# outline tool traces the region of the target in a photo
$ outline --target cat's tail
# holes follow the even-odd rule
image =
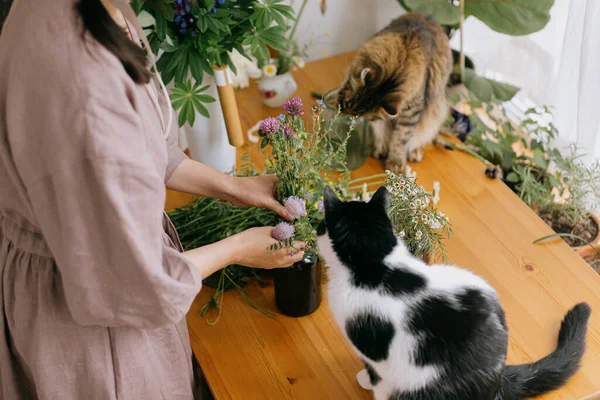
[[[502,400],[514,400],[537,396],[557,389],[564,385],[579,368],[581,359],[585,350],[586,334],[588,322],[591,312],[590,306],[585,303],[579,303],[568,312],[562,322],[558,337],[558,345],[555,351],[539,361],[528,364],[507,366],[503,373],[500,391],[498,398]]]

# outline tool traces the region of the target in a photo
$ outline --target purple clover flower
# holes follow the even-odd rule
[[[262,133],[266,135],[271,135],[277,132],[281,127],[280,121],[278,119],[271,117],[267,118],[261,122],[259,128]]]
[[[303,217],[307,215],[305,200],[299,197],[295,196],[290,196],[284,203],[285,208],[293,219],[297,219]]]
[[[473,127],[468,116],[461,113],[452,107],[451,107],[450,111],[452,116],[454,119],[454,129],[458,132],[457,137],[461,142],[465,142],[469,133],[473,130]]]
[[[318,211],[321,212],[321,213],[325,211],[324,202],[322,199],[320,201],[319,199],[318,206]]]
[[[271,234],[272,238],[281,242],[285,242],[293,237],[295,233],[295,227],[290,224],[286,222],[281,222],[274,227]]]
[[[305,113],[302,109],[303,105],[302,99],[299,97],[295,97],[283,104],[283,107],[285,111],[288,115],[295,116],[301,116]]]
[[[285,135],[289,138],[293,138],[295,136],[295,132],[292,127],[288,126],[287,125],[284,129],[284,131]]]

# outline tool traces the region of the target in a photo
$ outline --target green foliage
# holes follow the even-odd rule
[[[464,76],[464,83],[467,88],[482,101],[491,102],[497,102],[499,103],[511,100],[516,95],[520,89],[512,85],[477,76],[473,70],[465,67]]]
[[[531,34],[545,28],[550,18],[550,12],[555,0],[459,0],[465,2],[465,17],[473,16],[481,21],[497,32],[515,36]],[[451,26],[458,24],[460,20],[460,10],[459,3],[451,0],[398,0],[399,4],[407,11],[422,12],[430,14],[442,25]]]
[[[426,13],[432,15],[441,25],[455,25],[459,23],[461,16],[459,7],[455,6],[451,1],[447,0],[398,0],[403,8],[416,12]]]
[[[554,0],[461,0],[465,2],[465,12],[466,16],[472,16],[480,20],[490,27],[494,31],[514,36],[527,35],[538,31],[544,28],[550,19],[550,10],[554,4]]]
[[[505,183],[529,206],[540,213],[549,215],[554,221],[559,219],[571,227],[587,219],[600,200],[600,162],[585,163],[582,150],[574,147],[565,155],[551,145],[559,133],[551,121],[551,115],[549,107],[538,107],[527,110],[525,120],[518,126],[510,121],[501,105],[493,105],[482,102],[470,94],[464,100],[471,110],[484,109],[490,120],[489,126],[480,119],[476,112],[472,112],[469,116],[473,129],[467,137],[464,145],[487,165],[498,165],[502,168]]]
[[[216,2],[209,0],[191,0],[191,10],[188,16],[197,19],[195,26],[189,27],[184,33],[178,28],[170,1],[154,0],[152,1],[136,1],[132,4],[140,17],[141,23],[148,37],[152,52],[158,57],[157,66],[165,85],[174,81],[178,100],[185,96],[186,101],[178,101],[173,107],[180,112],[179,125],[186,123],[193,124],[195,120],[195,111],[208,118],[208,113],[204,104],[215,99],[197,90],[202,81],[204,73],[213,74],[213,66],[221,67],[228,65],[235,74],[235,69],[228,53],[235,49],[247,57],[241,44],[248,44],[252,55],[264,63],[269,57],[267,45],[277,49],[286,49],[289,41],[284,34],[290,29],[286,21],[294,19],[292,7],[282,4],[284,0],[227,0],[216,8],[214,13],[210,12]],[[193,79],[193,83],[188,80],[190,73]]]

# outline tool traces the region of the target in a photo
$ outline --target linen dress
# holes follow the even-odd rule
[[[175,230],[163,211],[167,180],[186,156],[178,149],[176,119],[166,141],[160,119],[147,86],[134,84],[116,57],[84,32],[71,0],[16,0],[0,36],[0,398],[7,400],[36,399],[82,400],[87,399],[190,399],[194,398],[192,357],[185,316],[202,283],[198,270],[183,257]]]

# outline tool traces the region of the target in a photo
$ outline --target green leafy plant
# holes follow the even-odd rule
[[[464,109],[470,110],[468,117],[455,111],[447,126],[458,132],[462,143],[440,139],[438,142],[450,148],[464,151],[481,160],[486,167],[486,174],[497,169],[504,182],[550,226],[558,233],[537,240],[542,241],[551,237],[560,236],[572,246],[584,244],[594,239],[598,229],[590,217],[600,199],[600,161],[589,163],[584,161],[585,153],[574,145],[564,154],[552,145],[559,132],[551,122],[552,118],[549,107],[538,107],[527,110],[525,119],[521,124],[517,125],[510,121],[501,105],[485,103],[471,95],[460,100]],[[469,126],[468,132],[460,131]],[[465,123],[464,118],[468,118],[469,124]]]
[[[203,104],[213,101],[212,97],[202,94],[206,87],[200,88],[205,73],[212,75],[214,66],[218,67],[229,66],[235,74],[235,67],[230,58],[230,53],[234,48],[241,54],[249,58],[243,47],[248,46],[252,55],[262,63],[266,62],[269,58],[268,46],[281,51],[288,49],[288,41],[285,34],[289,29],[288,21],[294,21],[293,9],[279,0],[189,0],[166,2],[164,0],[138,1],[131,2],[147,35],[153,53],[158,56],[157,67],[165,84],[174,83],[173,96],[174,108],[180,112],[179,124],[194,124],[194,111],[206,117],[209,113]]]
[[[428,0],[398,0],[399,4],[407,11],[422,12],[430,14],[444,27],[449,36],[462,29],[464,20],[470,17],[477,18],[493,30],[500,33],[515,36],[527,35],[543,29],[547,24],[550,18],[550,10],[554,4],[554,0]],[[508,84],[477,76],[473,69],[465,68],[462,61],[458,66],[461,78],[467,88],[484,101],[491,102],[501,102],[510,100],[520,89]],[[463,59],[463,46],[461,37],[461,43],[460,54]]]

